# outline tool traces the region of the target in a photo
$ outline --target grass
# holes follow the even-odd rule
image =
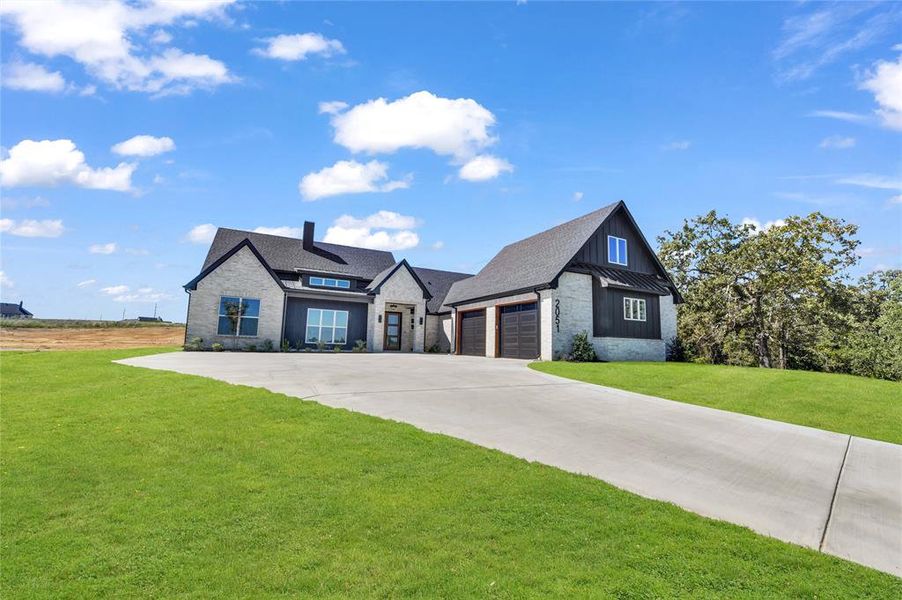
[[[532,368],[549,374],[699,405],[879,440],[900,444],[902,440],[902,383],[838,374],[683,363],[588,363],[544,362],[530,364]]]
[[[184,327],[184,323],[123,321],[103,320],[59,319],[5,319],[0,322],[0,328],[19,329],[28,329],[91,328],[124,328],[147,327]]]
[[[409,597],[704,597],[757,598],[786,597],[901,597],[902,580],[843,560],[758,535],[740,527],[699,517],[668,504],[644,499],[591,478],[574,475],[405,425],[323,406],[256,389],[201,378],[116,365],[110,360],[158,350],[0,354],[2,495],[0,595],[5,598],[226,596]]]

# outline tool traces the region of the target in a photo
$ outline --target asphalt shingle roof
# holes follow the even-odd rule
[[[346,275],[364,279],[371,279],[387,268],[395,264],[394,256],[390,252],[319,242],[315,242],[314,248],[315,252],[305,250],[300,239],[219,227],[217,231],[203,266],[204,270],[247,237],[274,271],[291,271],[298,270]]]
[[[455,282],[448,293],[444,303],[449,304],[548,285],[562,271],[583,245],[620,203],[609,205],[583,216],[506,246],[475,276]]]
[[[7,316],[33,316],[31,312],[21,307],[20,304],[14,303],[4,303],[0,303],[0,314]]]
[[[416,267],[412,267],[414,271],[429,291],[432,297],[427,303],[427,312],[435,314],[445,312],[450,312],[451,308],[443,306],[445,298],[451,287],[454,283],[474,276],[470,274]]]

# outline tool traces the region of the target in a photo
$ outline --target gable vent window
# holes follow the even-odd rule
[[[328,287],[346,289],[350,289],[350,281],[345,279],[340,279],[317,277],[310,276],[309,281],[310,286]]]
[[[220,297],[218,317],[218,335],[243,336],[257,336],[260,309],[260,299],[229,297]]]
[[[639,299],[624,297],[624,319],[630,321],[637,321],[646,322],[646,301],[643,299]]]
[[[626,239],[613,236],[608,236],[608,261],[611,263],[625,266],[628,265],[627,244],[627,240]]]

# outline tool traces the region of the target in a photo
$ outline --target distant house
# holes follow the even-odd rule
[[[0,303],[0,318],[5,319],[29,319],[33,317],[33,314],[29,311],[23,308],[23,303],[21,300],[18,304],[12,303]]]
[[[162,317],[156,316],[151,317],[145,316],[138,316],[137,321],[140,322],[163,322],[163,321]]]

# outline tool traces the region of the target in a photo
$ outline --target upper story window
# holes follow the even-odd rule
[[[344,279],[327,278],[310,276],[309,281],[309,285],[312,286],[328,287],[348,289],[352,286],[350,280]]]
[[[646,301],[643,299],[638,299],[626,297],[624,299],[624,319],[630,321],[646,321]]]
[[[218,335],[257,336],[260,309],[260,299],[233,297],[220,297],[218,317]]]
[[[624,266],[628,265],[627,243],[627,239],[608,235],[608,262]]]

